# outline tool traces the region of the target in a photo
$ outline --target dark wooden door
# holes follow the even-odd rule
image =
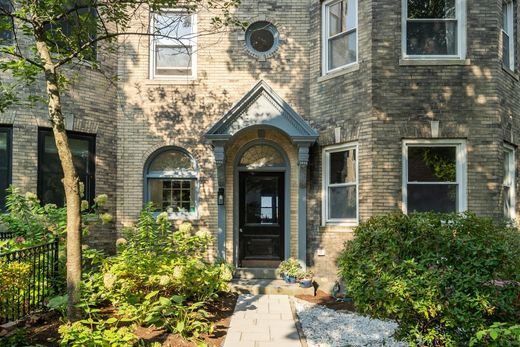
[[[262,267],[278,262],[284,258],[284,190],[284,173],[248,172],[241,172],[239,177],[239,265],[241,266]]]

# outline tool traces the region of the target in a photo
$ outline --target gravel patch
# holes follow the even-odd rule
[[[363,346],[363,347],[374,346],[407,347],[406,343],[396,341],[391,337],[397,327],[396,323],[388,321],[383,321],[362,316],[355,313],[338,312],[319,305],[311,304],[302,300],[294,298],[294,305],[309,347],[343,347],[350,346],[354,347]]]

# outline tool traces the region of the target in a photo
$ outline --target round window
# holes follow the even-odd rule
[[[279,43],[279,35],[278,31],[274,25],[266,21],[259,21],[250,25],[246,31],[245,36],[246,46],[252,54],[258,57],[267,57],[277,50]]]

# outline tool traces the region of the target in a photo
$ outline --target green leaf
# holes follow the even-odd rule
[[[169,306],[171,304],[171,300],[167,298],[163,297],[160,297],[159,299],[159,303],[163,306]]]
[[[185,325],[184,321],[178,321],[176,325],[176,330],[180,335],[184,331]]]
[[[148,294],[145,296],[145,300],[149,300],[155,296],[159,293],[158,289],[157,291],[153,291]]]
[[[118,321],[117,318],[113,317],[112,317],[106,320],[107,325],[108,324],[113,324],[117,322]]]
[[[489,334],[492,339],[495,340],[498,338],[498,331],[494,330],[491,330]]]

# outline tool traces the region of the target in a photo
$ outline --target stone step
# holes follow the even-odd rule
[[[287,295],[291,296],[300,295],[314,295],[314,288],[302,288],[297,284],[289,284],[282,280],[264,279],[234,279],[230,284],[231,290],[240,294],[251,294],[256,295],[260,294],[277,295]]]
[[[276,269],[272,268],[237,268],[234,273],[234,277],[238,279],[249,279],[247,280],[256,279],[270,279],[272,280],[277,279],[276,273]]]

